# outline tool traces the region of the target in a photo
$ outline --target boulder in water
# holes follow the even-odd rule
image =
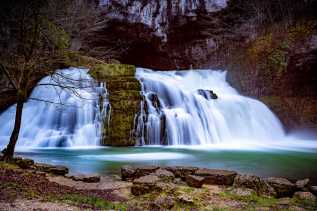
[[[214,99],[218,99],[217,93],[216,95],[212,90],[205,90],[199,89],[198,91],[198,95],[199,94],[208,100]]]
[[[211,169],[199,169],[193,174],[199,176],[204,177],[204,184],[219,185],[232,185],[234,181],[234,179],[238,172],[225,170]]]
[[[288,180],[284,178],[281,178],[271,177],[264,180],[271,186],[272,187],[273,187],[276,193],[276,197],[280,198],[283,197],[289,197],[293,195],[296,190],[296,185],[291,182]]]

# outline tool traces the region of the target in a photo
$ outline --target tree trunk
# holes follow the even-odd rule
[[[8,161],[12,160],[14,154],[15,146],[17,142],[20,130],[22,117],[22,114],[24,102],[23,100],[18,99],[16,110],[15,121],[14,128],[11,135],[10,140],[5,150],[4,151],[4,155],[3,157],[4,161]]]

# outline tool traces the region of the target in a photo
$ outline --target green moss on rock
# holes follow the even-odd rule
[[[119,146],[128,146],[135,145],[135,141],[132,135],[136,113],[138,112],[141,99],[140,90],[141,92],[141,86],[139,82],[135,77],[135,66],[124,64],[97,64],[90,70],[90,74],[99,81],[105,82],[109,95],[109,100],[111,107],[110,121],[104,124],[102,145]]]

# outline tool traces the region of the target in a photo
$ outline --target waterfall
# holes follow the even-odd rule
[[[141,82],[142,86],[143,100],[141,104],[141,111],[137,118],[136,134],[137,134],[139,145],[203,145],[221,143],[237,143],[241,144],[250,142],[265,143],[279,141],[285,137],[282,125],[269,108],[259,101],[241,95],[232,87],[226,81],[226,71],[201,70],[179,71],[154,71],[146,69],[138,68],[136,74],[137,79]]]
[[[22,123],[18,141],[18,146],[37,147],[57,147],[92,146],[99,145],[101,134],[102,119],[106,114],[108,106],[107,95],[104,84],[97,84],[88,73],[88,69],[70,68],[56,71],[53,75],[43,78],[34,89],[29,99],[25,104],[23,110]],[[16,105],[12,105],[9,109],[0,114],[0,146],[6,145],[11,133],[13,129]]]

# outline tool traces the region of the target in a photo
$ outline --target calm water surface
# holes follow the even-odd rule
[[[302,151],[302,152],[287,150],[240,150],[192,148],[145,147],[127,147],[123,148],[109,147],[101,147],[103,148],[79,149],[56,148],[46,149],[29,149],[17,154],[33,159],[38,162],[42,162],[68,166],[72,174],[81,173],[96,173],[101,175],[120,174],[120,167],[127,164],[132,165],[157,165],[168,166],[175,165],[192,166],[233,170],[243,173],[249,173],[258,175],[263,177],[274,176],[282,176],[292,179],[311,178],[316,185],[317,183],[317,151]]]

